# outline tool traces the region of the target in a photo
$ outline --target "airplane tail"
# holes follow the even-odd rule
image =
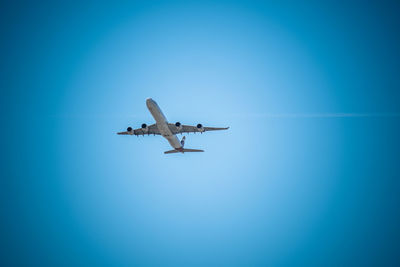
[[[190,149],[185,148],[178,150],[174,149],[174,150],[165,151],[164,154],[178,153],[193,152],[204,152],[204,150],[194,149]]]

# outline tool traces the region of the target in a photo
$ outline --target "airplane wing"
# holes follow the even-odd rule
[[[192,132],[195,133],[199,132],[202,133],[207,131],[226,130],[230,128],[228,127],[204,127],[200,124],[199,124],[196,126],[185,125],[181,125],[177,126],[174,124],[169,123],[168,125],[170,129],[173,134],[184,133],[188,133]]]
[[[160,135],[160,133],[156,124],[152,124],[147,127],[147,129],[140,128],[136,129],[131,129],[129,132],[129,128],[124,132],[119,132],[116,134],[123,135],[138,135],[136,136],[143,135]]]

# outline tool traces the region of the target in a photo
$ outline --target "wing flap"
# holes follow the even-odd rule
[[[133,131],[128,132],[130,131],[127,131],[123,132],[119,132],[116,134],[121,135],[133,135],[134,134]]]
[[[162,134],[160,133],[156,124],[151,124],[153,125],[149,125],[147,131],[140,128],[134,130],[122,132],[119,132],[116,134],[121,135],[137,135],[135,136],[144,135],[158,135]]]
[[[203,129],[202,131],[197,128],[196,126],[186,125],[182,125],[181,128],[176,127],[175,124],[171,124],[170,122],[169,127],[170,129],[173,134],[186,133],[193,133],[210,131],[225,130],[229,129],[229,127],[203,127]]]

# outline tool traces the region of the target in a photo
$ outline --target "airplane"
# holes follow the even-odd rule
[[[147,134],[160,135],[167,139],[167,140],[174,150],[164,151],[165,154],[177,153],[194,152],[203,152],[205,150],[184,148],[185,141],[186,137],[184,135],[180,142],[176,134],[188,133],[192,132],[194,133],[198,132],[202,133],[207,131],[224,130],[230,129],[227,127],[220,128],[216,127],[204,127],[200,123],[196,126],[182,125],[179,121],[174,124],[168,122],[165,116],[156,102],[152,98],[148,98],[146,101],[146,105],[156,122],[155,124],[149,125],[143,123],[140,128],[136,129],[132,129],[132,127],[128,127],[126,131],[116,133],[119,135],[134,135],[138,136]]]

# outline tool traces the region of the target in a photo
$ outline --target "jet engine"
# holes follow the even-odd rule
[[[182,129],[183,128],[181,123],[180,122],[176,122],[175,125],[178,131],[181,131]]]
[[[127,132],[132,132],[133,131],[132,127],[128,127],[127,130]]]
[[[148,128],[147,124],[143,123],[141,126],[143,132],[146,132],[144,133],[148,132]]]
[[[200,132],[204,132],[205,130],[203,126],[201,126],[203,125],[199,123],[198,125],[197,123],[197,130]]]

